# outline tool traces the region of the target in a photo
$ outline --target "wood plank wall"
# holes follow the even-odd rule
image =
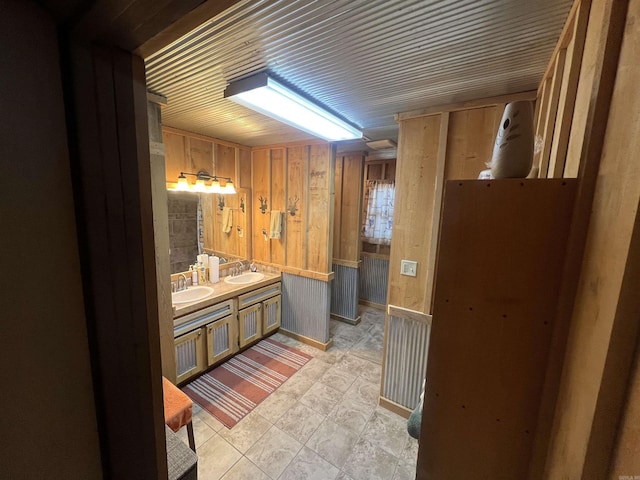
[[[252,242],[251,207],[252,200],[251,189],[251,148],[229,142],[165,126],[161,129],[165,152],[166,184],[168,188],[174,187],[180,172],[198,173],[201,169],[212,175],[231,178],[237,190],[237,195],[202,194],[202,206],[204,229],[204,249],[210,253],[233,257],[248,258]],[[230,233],[222,232],[223,206],[232,208],[233,227]],[[194,177],[187,177],[190,182],[194,182]],[[240,208],[241,202],[244,203],[245,209]]]
[[[364,152],[350,152],[339,154],[336,159],[334,220],[333,253],[333,262],[339,261],[348,266],[357,267],[360,259],[360,235],[362,203],[363,173],[365,157]]]
[[[253,196],[253,259],[257,262],[279,266],[282,271],[327,281],[331,278],[331,263],[333,243],[334,178],[335,172],[335,152],[327,142],[297,144],[256,147],[252,148]],[[283,211],[281,239],[269,238],[271,210]],[[260,206],[264,204],[264,214]]]
[[[462,104],[446,105],[398,115],[399,129],[398,159],[396,173],[396,199],[390,260],[390,270],[388,304],[428,314],[431,313],[433,277],[443,181],[453,179],[475,179],[490,161],[498,125],[507,102],[535,98],[535,91],[525,93],[479,100]],[[418,261],[417,277],[400,276],[400,263],[402,259]]]
[[[540,152],[534,157],[534,164],[539,167],[538,178],[569,178],[576,177],[581,143],[579,139],[584,137],[586,113],[580,108],[574,109],[578,95],[584,96],[593,78],[593,68],[588,68],[593,61],[596,49],[592,48],[584,49],[591,4],[591,0],[582,0],[574,3],[554,53],[538,90],[536,110],[534,122],[536,137],[540,143]],[[569,136],[573,137],[573,147],[569,143]],[[585,105],[580,100],[576,105]]]

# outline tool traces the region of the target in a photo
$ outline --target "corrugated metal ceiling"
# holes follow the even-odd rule
[[[228,82],[267,70],[321,102],[364,130],[370,139],[397,138],[396,113],[436,105],[536,89],[549,60],[572,4],[572,0],[484,0],[398,1],[374,0],[293,1],[242,1],[167,47],[146,59],[148,88],[167,97],[168,105],[163,111],[163,124],[252,146],[308,139],[309,135],[249,110],[223,98],[223,92]]]

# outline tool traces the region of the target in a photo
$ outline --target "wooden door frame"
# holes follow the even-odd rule
[[[63,6],[55,0],[42,0],[42,4],[58,22],[64,95],[76,216],[82,266],[83,289],[91,356],[91,364],[104,478],[168,478],[162,396],[161,364],[151,186],[146,83],[143,56],[151,54],[232,5],[238,0],[171,0],[164,2],[129,0],[124,10],[109,0],[86,2],[79,0]]]

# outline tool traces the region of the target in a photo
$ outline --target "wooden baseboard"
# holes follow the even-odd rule
[[[386,305],[376,303],[361,299],[360,298],[358,304],[375,308],[379,310],[386,311]]]
[[[338,321],[339,321],[350,324],[351,325],[357,325],[361,322],[361,318],[359,315],[356,319],[352,319],[335,314],[331,313],[330,317]]]
[[[403,417],[408,419],[413,411],[405,407],[381,396],[379,398],[379,405],[384,408],[393,412]]]
[[[315,340],[293,332],[288,331],[282,328],[281,327],[278,331],[283,334],[297,340],[301,342],[319,349],[323,351],[326,351],[333,346],[333,339],[329,339],[329,341],[325,343]]]

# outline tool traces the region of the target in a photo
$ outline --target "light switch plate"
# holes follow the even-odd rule
[[[415,261],[405,260],[401,260],[401,275],[411,276],[415,277],[417,274],[417,262]]]

